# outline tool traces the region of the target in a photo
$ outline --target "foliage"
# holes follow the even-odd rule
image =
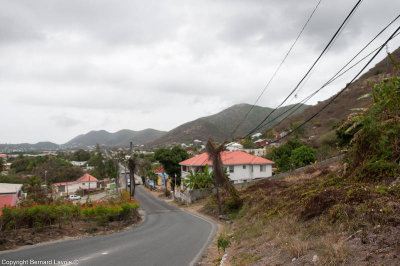
[[[291,163],[290,159],[292,151],[297,148],[302,146],[298,138],[294,139],[291,139],[286,143],[278,147],[274,147],[268,152],[267,157],[268,158],[275,162],[275,165],[278,169],[278,171],[282,172],[290,170],[292,166]]]
[[[49,197],[48,189],[52,189],[51,188],[50,186],[46,187],[41,186],[44,185],[43,180],[39,177],[35,176],[31,176],[27,181],[28,182],[24,184],[23,189],[28,194],[27,198],[28,200],[32,200],[32,202],[44,204],[52,201],[51,197]]]
[[[207,164],[203,172],[198,171],[196,172],[191,172],[185,179],[185,191],[188,187],[191,190],[195,189],[199,189],[201,190],[209,188],[214,184],[214,181],[213,172],[209,172],[209,167]]]
[[[349,151],[346,158],[350,167],[352,176],[358,180],[371,181],[379,181],[383,179],[391,180],[397,176],[400,171],[399,167],[400,157],[400,77],[392,77],[384,80],[373,87],[372,94],[372,104],[364,113],[350,116],[348,120],[340,127],[338,135],[349,144]],[[342,132],[346,134],[339,134]]]
[[[105,159],[98,144],[97,143],[95,155],[94,153],[93,157],[92,155],[88,162],[89,165],[94,167],[94,170],[90,173],[97,178],[102,179],[106,178],[107,177],[107,173],[106,168]]]
[[[72,154],[71,159],[73,161],[87,161],[89,160],[91,156],[90,152],[86,151],[82,149],[79,149]]]
[[[242,140],[240,144],[244,145],[243,146],[243,148],[247,149],[251,149],[254,148],[254,144],[251,139],[252,138],[248,137],[246,138],[243,140]]]
[[[304,123],[304,121],[295,121],[297,122],[292,122],[290,125],[290,129],[293,130],[295,130],[296,128],[295,135],[296,136],[302,136],[304,133],[304,127],[297,128],[300,126],[300,125]]]
[[[189,156],[186,151],[178,146],[176,146],[171,149],[159,148],[161,149],[156,150],[155,155],[155,159],[160,162],[163,166],[165,171],[170,177],[174,177],[175,175],[179,178],[172,178],[172,181],[177,183],[175,185],[180,185],[180,182],[181,172],[179,163],[189,158]],[[175,184],[171,184],[173,187]]]
[[[152,169],[148,169],[146,173],[147,177],[154,182],[154,186],[155,186],[158,180],[158,175],[156,175]]]
[[[227,247],[228,248],[231,244],[230,237],[225,234],[221,234],[221,236],[220,234],[217,240],[217,243],[218,251],[222,250],[224,254]]]
[[[7,174],[9,175],[0,175],[0,183],[5,183],[22,184],[23,182],[23,180],[17,176],[15,175]]]
[[[72,166],[69,162],[62,158],[56,157],[47,156],[29,157],[20,156],[14,160],[11,166],[11,174],[16,173],[22,173],[40,176],[44,181],[45,177],[47,182],[51,183],[76,180],[78,178],[83,175],[83,171],[77,166]]]
[[[0,172],[3,171],[3,165],[5,162],[3,159],[3,158],[0,157]]]
[[[290,160],[293,165],[297,167],[302,167],[311,163],[315,161],[316,159],[316,151],[312,148],[308,146],[302,146],[297,148],[293,150],[292,149]]]
[[[273,139],[275,138],[275,134],[278,133],[273,129],[268,130],[265,134],[267,136],[265,137],[269,139]]]
[[[42,226],[49,226],[53,224],[57,224],[61,227],[68,222],[80,220],[90,221],[93,220],[103,225],[111,221],[126,221],[138,216],[137,211],[140,205],[134,201],[126,201],[115,204],[98,203],[79,205],[81,204],[74,204],[71,202],[63,202],[47,204],[30,203],[20,207],[3,207],[2,210],[3,215],[0,217],[1,223],[3,226],[2,230],[19,229],[17,228],[27,227],[31,228],[39,225]]]

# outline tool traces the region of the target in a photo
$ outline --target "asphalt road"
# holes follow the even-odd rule
[[[158,199],[147,193],[139,185],[136,192],[136,197],[146,214],[144,222],[136,228],[123,232],[110,235],[91,237],[83,239],[67,241],[18,250],[4,253],[0,252],[0,265],[14,261],[29,260],[23,265],[30,265],[31,260],[38,262],[51,260],[53,265],[65,265],[64,262],[71,262],[76,265],[159,265],[171,266],[188,265],[195,265],[200,258],[216,231],[216,225],[212,222],[198,216],[185,212]]]

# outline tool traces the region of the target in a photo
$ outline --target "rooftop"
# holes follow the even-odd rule
[[[273,164],[274,162],[264,158],[256,156],[240,151],[222,151],[221,154],[221,160],[224,165],[247,164]],[[202,154],[186,160],[179,163],[180,165],[191,166],[199,166],[212,165],[212,161],[208,157],[208,153],[202,153]]]

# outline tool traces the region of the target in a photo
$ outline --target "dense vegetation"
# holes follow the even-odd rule
[[[181,171],[179,163],[189,158],[189,156],[185,150],[177,146],[176,146],[171,149],[159,148],[161,149],[156,150],[154,158],[162,164],[166,173],[172,178],[173,186],[175,181],[177,185],[180,185],[181,177]],[[176,174],[177,178],[175,180],[175,176]]]
[[[63,225],[68,224],[81,220],[90,222],[91,221],[96,221],[99,225],[103,225],[113,221],[127,221],[138,217],[138,212],[139,204],[134,201],[123,201],[115,203],[92,203],[82,204],[62,201],[49,204],[40,204],[32,202],[28,202],[20,207],[3,207],[2,210],[3,215],[0,218],[0,230],[7,230],[23,228],[38,228],[57,224],[61,228]]]
[[[297,138],[290,140],[286,143],[278,147],[274,147],[269,150],[266,157],[271,160],[275,162],[275,167],[277,167],[279,172],[284,172],[297,167],[301,167],[309,164],[315,162],[316,158],[316,151],[312,148],[306,145],[302,145],[301,141]]]
[[[342,143],[349,144],[350,148],[346,158],[349,168],[348,175],[358,180],[379,182],[377,181],[391,181],[397,177],[400,172],[399,164],[400,160],[400,77],[393,77],[382,81],[374,86],[371,96],[373,103],[366,112],[358,115],[351,115],[338,131],[338,135]]]
[[[66,160],[62,158],[56,157],[47,156],[29,157],[20,156],[11,161],[12,162],[10,174],[11,177],[17,175],[21,174],[26,175],[33,175],[38,176],[50,183],[75,180],[83,175],[83,171],[77,166],[73,166]]]

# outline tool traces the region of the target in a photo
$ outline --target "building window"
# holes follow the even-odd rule
[[[243,169],[246,169],[246,165],[243,165]]]
[[[260,172],[266,172],[266,165],[260,165]]]
[[[82,183],[82,185],[85,185],[85,183]]]
[[[234,173],[234,166],[229,166],[229,173]]]
[[[182,166],[184,172],[187,172],[187,166]]]

